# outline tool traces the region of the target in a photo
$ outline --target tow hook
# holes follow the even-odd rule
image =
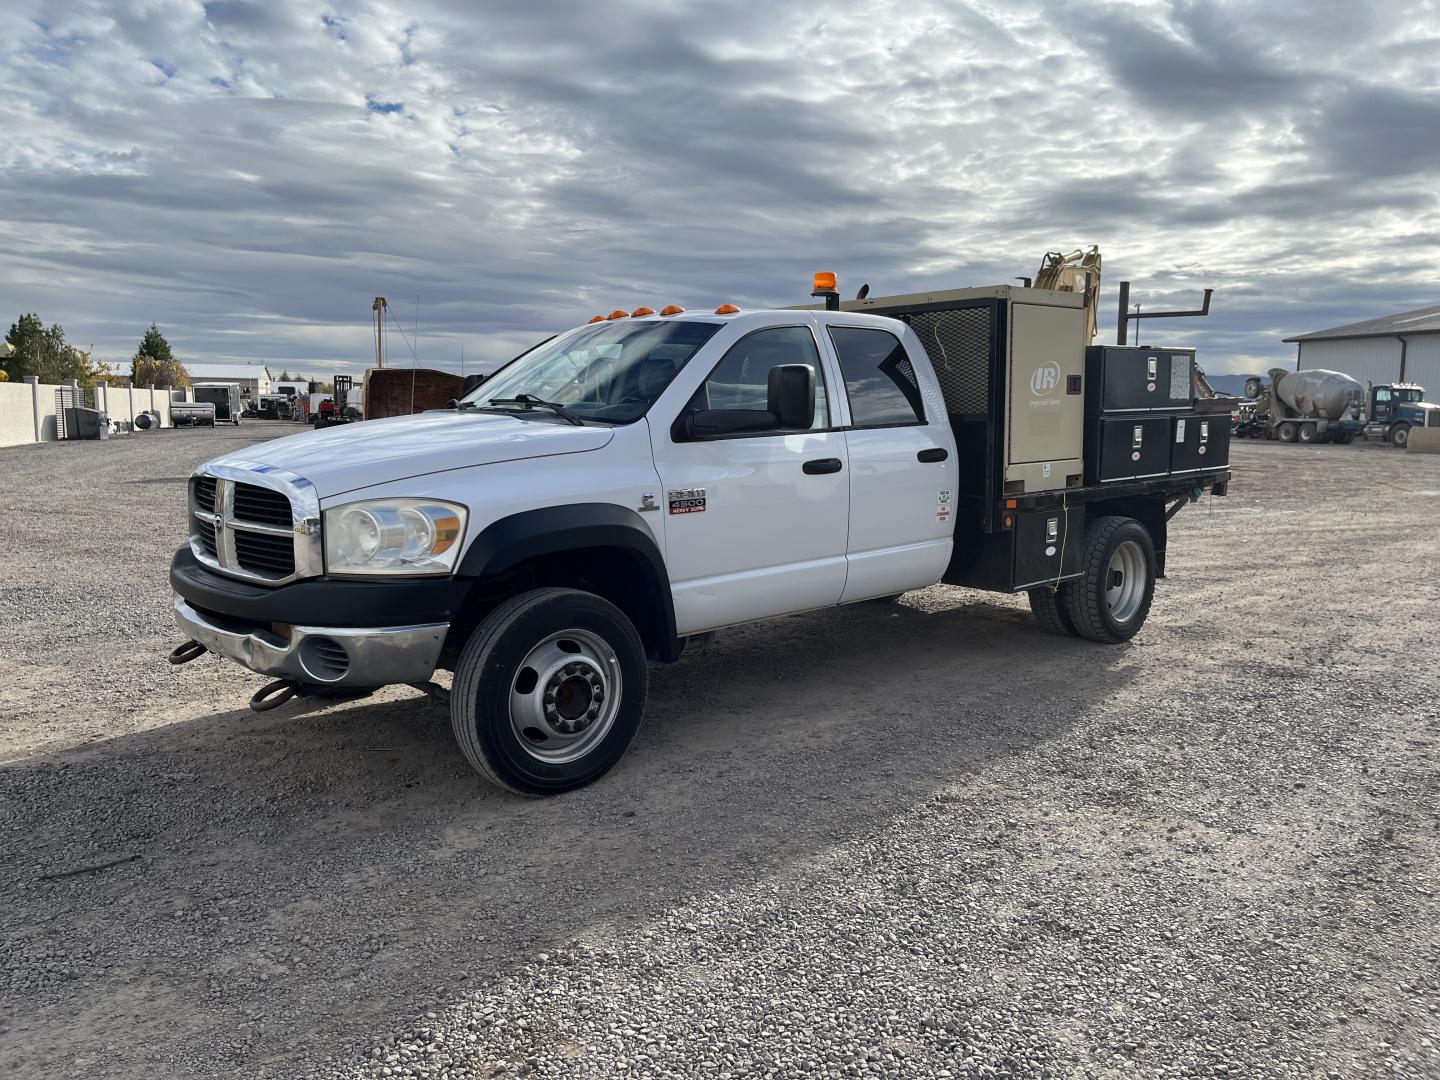
[[[195,659],[208,651],[206,646],[195,640],[189,640],[174,649],[168,657],[168,662],[173,665],[183,665]]]
[[[267,684],[255,693],[249,701],[249,706],[252,711],[263,712],[277,708],[297,696],[302,690],[300,684],[289,680],[276,680]]]

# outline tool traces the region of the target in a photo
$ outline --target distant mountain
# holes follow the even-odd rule
[[[1217,393],[1227,396],[1243,397],[1244,384],[1248,378],[1257,377],[1264,379],[1264,375],[1256,376],[1244,374],[1234,374],[1212,375],[1207,372],[1206,378]]]

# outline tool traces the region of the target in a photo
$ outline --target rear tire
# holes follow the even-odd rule
[[[1078,636],[1078,633],[1065,608],[1061,596],[1060,590],[1043,586],[1029,590],[1028,594],[1031,611],[1037,621],[1046,632],[1064,636]]]
[[[1088,523],[1082,558],[1083,577],[1063,585],[1060,595],[1066,612],[1079,636],[1101,643],[1119,643],[1131,639],[1145,623],[1152,602],[1156,572],[1154,545],[1148,530],[1132,517],[1106,516]]]
[[[1306,444],[1311,444],[1319,441],[1319,434],[1316,424],[1301,424],[1298,430],[1298,442]]]
[[[1410,431],[1410,425],[1404,422],[1393,425],[1390,429],[1388,435],[1388,441],[1397,448],[1404,449],[1408,446],[1408,442]]]
[[[595,594],[564,588],[542,588],[508,599],[482,619],[467,641],[456,666],[451,697],[451,724],[461,751],[473,767],[497,785],[527,797],[557,794],[592,783],[616,764],[628,748],[643,720],[648,674],[644,644],[624,612]]]
[[[1280,424],[1277,430],[1277,434],[1280,441],[1287,443],[1294,443],[1297,439],[1297,425],[1288,421]]]

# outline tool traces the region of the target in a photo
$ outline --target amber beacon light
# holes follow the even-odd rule
[[[813,279],[812,297],[823,300],[827,311],[839,310],[840,305],[837,281],[837,275],[833,272],[815,272]]]

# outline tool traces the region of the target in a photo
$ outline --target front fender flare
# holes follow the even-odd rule
[[[682,647],[677,637],[672,593],[664,559],[647,525],[635,510],[609,503],[581,503],[538,508],[510,515],[488,524],[468,547],[457,570],[457,577],[472,579],[498,575],[531,558],[589,548],[617,548],[631,553],[649,570],[657,597],[663,641],[656,644],[661,660],[677,660]]]

